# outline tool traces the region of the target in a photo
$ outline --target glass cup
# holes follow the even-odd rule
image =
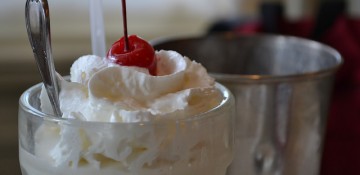
[[[22,175],[153,175],[225,175],[226,169],[232,161],[233,153],[233,147],[234,99],[230,92],[220,84],[216,84],[217,89],[221,92],[224,97],[223,101],[216,107],[204,113],[181,120],[165,120],[149,122],[129,123],[116,123],[92,122],[59,118],[40,112],[40,106],[39,96],[41,89],[41,83],[26,90],[20,98],[19,119],[19,155]]]
[[[227,175],[319,175],[324,135],[331,92],[335,73],[342,62],[341,56],[336,50],[317,42],[294,37],[274,35],[239,35],[232,33],[221,33],[197,37],[183,38],[166,38],[152,41],[155,49],[174,50],[203,64],[214,78],[232,91],[236,99],[235,150],[234,160]]]

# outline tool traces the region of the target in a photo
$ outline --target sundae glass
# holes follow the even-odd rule
[[[60,113],[54,110],[51,96],[46,86],[39,84],[35,85],[24,92],[20,99],[19,118],[19,155],[22,175],[203,175],[225,175],[226,171],[232,160],[233,148],[234,100],[228,89],[217,83],[207,73],[206,69],[200,64],[174,51],[159,50],[155,51],[149,43],[135,35],[128,36],[125,26],[124,37],[115,42],[108,52],[106,57],[101,57],[94,55],[86,55],[79,58],[72,65],[69,78],[62,78],[59,74],[56,79],[60,90],[57,97]]]

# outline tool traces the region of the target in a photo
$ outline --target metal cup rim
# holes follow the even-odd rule
[[[240,74],[228,74],[224,73],[210,72],[210,73],[215,79],[219,79],[223,82],[236,83],[254,83],[273,82],[294,81],[298,81],[312,79],[320,78],[325,76],[329,76],[335,74],[338,69],[340,68],[343,63],[343,58],[337,50],[332,47],[322,43],[313,40],[292,36],[272,34],[255,34],[245,35],[239,34],[232,32],[221,32],[214,34],[202,35],[192,36],[162,37],[151,40],[150,43],[154,46],[164,43],[174,41],[181,41],[202,39],[208,37],[214,37],[237,38],[261,38],[283,40],[292,41],[296,41],[301,44],[306,45],[311,45],[320,48],[324,51],[331,54],[335,59],[337,63],[333,66],[328,68],[319,70],[320,71],[307,72],[298,74],[278,75],[264,75],[248,74],[244,75]]]

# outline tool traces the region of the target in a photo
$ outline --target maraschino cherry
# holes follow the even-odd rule
[[[156,75],[156,63],[155,52],[152,46],[146,41],[135,35],[128,36],[127,32],[127,28],[126,5],[125,0],[122,0],[123,18],[124,36],[114,43],[107,53],[107,57],[117,64],[127,66],[136,66],[148,69],[151,75]]]
[[[120,40],[116,41],[112,46],[108,52],[107,57],[117,64],[127,66],[136,66],[146,68],[148,69],[151,75],[155,75],[156,73],[156,65],[155,52],[153,48],[149,43],[135,35],[132,35],[128,37],[129,41],[129,47],[130,48],[126,49],[125,37],[120,38]]]

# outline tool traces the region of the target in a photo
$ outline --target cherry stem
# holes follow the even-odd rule
[[[126,4],[126,0],[122,0],[122,6],[123,20],[123,24],[124,34],[125,44],[124,51],[127,52],[130,50],[130,46],[128,37],[127,26],[127,19]]]

